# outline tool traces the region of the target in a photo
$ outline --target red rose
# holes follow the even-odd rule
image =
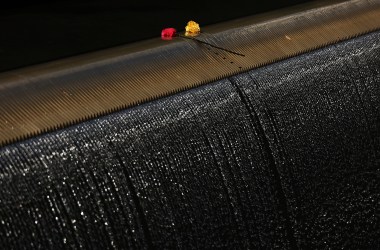
[[[172,38],[176,36],[176,29],[174,28],[166,28],[162,30],[161,34],[161,38],[164,40],[172,40]]]

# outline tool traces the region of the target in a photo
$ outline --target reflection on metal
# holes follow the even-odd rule
[[[244,54],[244,57],[221,51],[190,40],[178,38],[170,42],[157,39],[58,61],[0,74],[0,145],[4,145],[33,136],[77,123],[151,100],[210,82],[303,53],[380,29],[380,0],[352,0],[350,1],[321,1],[259,16],[252,17],[204,28],[205,34],[198,35],[198,39]]]

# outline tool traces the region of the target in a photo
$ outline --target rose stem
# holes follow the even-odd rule
[[[214,48],[222,50],[236,55],[243,56],[243,57],[246,55],[239,53],[223,48],[219,47],[215,45],[208,43],[204,41],[199,40],[193,37],[184,36],[180,34],[177,34],[177,36],[183,38],[193,40],[203,44],[205,44]]]

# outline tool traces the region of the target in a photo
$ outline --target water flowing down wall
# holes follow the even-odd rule
[[[260,68],[165,98],[1,148],[0,153],[0,245],[9,248],[39,248],[46,249],[75,248],[213,248],[242,249],[275,248],[287,249],[304,248],[380,248],[380,33],[376,32]]]

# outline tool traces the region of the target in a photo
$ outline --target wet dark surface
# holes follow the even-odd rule
[[[375,249],[380,247],[379,213],[380,201],[380,32],[368,35],[227,79],[46,135],[5,147],[0,149],[0,245],[10,248],[162,248],[279,248],[286,249],[303,248],[336,248]]]

